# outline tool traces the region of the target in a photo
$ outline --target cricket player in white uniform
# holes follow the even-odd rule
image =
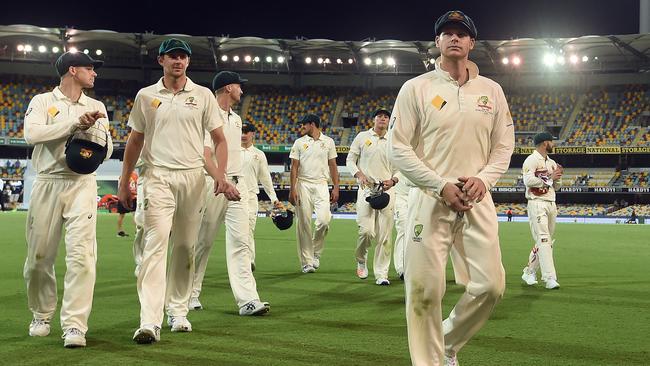
[[[163,67],[163,77],[155,84],[139,90],[129,117],[129,125],[132,129],[125,149],[123,166],[119,189],[119,201],[127,208],[132,208],[128,180],[139,156],[144,164],[144,171],[140,178],[143,182],[143,195],[137,199],[142,200],[144,215],[144,236],[142,260],[137,279],[137,290],[141,306],[140,325],[133,338],[136,343],[145,344],[159,341],[164,308],[168,316],[167,320],[172,332],[189,332],[193,328],[187,319],[188,307],[192,286],[194,263],[194,246],[200,224],[205,186],[204,169],[208,169],[215,182],[214,187],[216,194],[223,193],[231,198],[237,195],[236,188],[226,181],[225,168],[228,153],[222,128],[223,122],[218,112],[218,107],[210,90],[194,83],[186,76],[191,54],[190,46],[184,41],[172,38],[163,41],[159,49],[158,63]],[[204,161],[204,137],[208,130],[215,145],[220,168],[211,169]],[[169,268],[167,268],[167,252],[170,239],[172,243]]]
[[[339,192],[339,179],[336,161],[337,154],[334,140],[323,134],[320,129],[320,118],[313,114],[307,114],[300,122],[300,132],[302,136],[295,141],[290,152],[291,166],[289,201],[296,207],[296,226],[299,257],[303,273],[312,273],[320,267],[320,260],[332,215],[330,211],[330,203],[338,202]],[[315,230],[312,235],[311,218],[313,211],[316,215]],[[328,179],[332,179],[333,187],[330,197],[328,190]]]
[[[489,190],[507,169],[514,146],[514,126],[503,91],[497,83],[479,75],[477,66],[467,59],[477,35],[473,21],[460,11],[450,11],[439,18],[435,25],[435,43],[442,55],[435,61],[435,70],[407,81],[399,92],[392,115],[388,140],[390,161],[417,187],[409,191],[408,239],[405,256],[406,313],[410,354],[413,365],[457,365],[457,353],[486,322],[505,289],[505,272],[502,265],[495,208]],[[451,245],[457,245],[469,271],[469,280],[461,297],[443,324],[441,303],[445,290],[445,268]]]
[[[357,263],[357,276],[361,279],[368,278],[367,257],[373,238],[376,243],[373,264],[376,285],[390,285],[388,278],[392,248],[392,241],[394,194],[392,189],[398,182],[398,178],[394,176],[395,172],[387,158],[387,141],[386,136],[390,113],[387,109],[378,109],[373,115],[374,127],[368,130],[360,132],[353,140],[346,161],[346,165],[350,173],[357,179],[359,187],[357,194],[356,210],[359,229],[355,255]],[[391,197],[388,205],[380,210],[374,210],[366,200],[369,195],[368,188],[372,188],[378,182],[383,183],[383,188]]]
[[[59,85],[50,92],[37,95],[32,99],[25,114],[25,140],[34,146],[32,158],[33,167],[36,173],[26,226],[27,256],[24,266],[24,276],[27,286],[28,306],[33,315],[28,334],[35,337],[47,336],[50,332],[50,322],[56,309],[57,299],[57,288],[54,266],[62,233],[65,227],[66,270],[60,317],[65,347],[84,347],[86,343],[85,335],[88,329],[88,319],[91,311],[96,273],[97,248],[96,241],[97,186],[95,174],[77,174],[67,166],[65,157],[66,141],[76,129],[85,130],[98,123],[108,130],[109,124],[104,104],[85,95],[82,90],[93,88],[96,71],[104,62],[94,60],[82,53],[67,52],[59,57],[55,65],[61,81]],[[106,160],[112,153],[112,142],[108,133]]]
[[[529,255],[528,265],[523,270],[522,280],[529,285],[538,284],[536,276],[537,271],[541,269],[541,278],[547,289],[556,289],[560,287],[557,278],[553,257],[554,234],[557,211],[555,200],[555,192],[560,187],[563,168],[548,156],[553,150],[553,136],[546,131],[533,136],[536,149],[524,162],[522,170],[523,180],[526,187],[525,195],[528,201],[527,209],[531,231],[535,243]]]
[[[208,191],[196,247],[196,263],[190,307],[197,310],[202,308],[199,298],[210,252],[220,225],[226,223],[226,260],[230,284],[240,315],[262,315],[270,310],[269,303],[260,301],[251,266],[251,251],[249,246],[248,203],[249,190],[242,175],[241,148],[242,120],[230,107],[239,102],[242,94],[241,84],[245,82],[236,72],[222,71],[213,78],[212,88],[215,93],[219,113],[224,123],[224,133],[228,146],[228,157],[226,173],[229,181],[236,186],[238,193],[237,199],[231,200],[223,196],[216,196]],[[218,164],[212,155],[212,142],[206,139],[205,151],[207,163]],[[207,175],[206,179],[210,182],[211,178]]]
[[[408,181],[399,171],[395,175],[398,181],[393,190],[394,206],[394,224],[396,231],[396,235],[393,252],[393,261],[394,267],[400,279],[404,280],[404,262],[405,244],[407,239],[408,225],[407,227],[408,211],[408,198],[410,187],[407,183]]]
[[[242,127],[241,144],[241,154],[244,179],[249,190],[248,200],[247,204],[249,217],[249,246],[251,251],[252,269],[255,270],[255,255],[256,249],[254,235],[259,207],[258,199],[259,189],[258,183],[260,183],[276,209],[284,209],[284,205],[280,202],[274,189],[272,179],[270,173],[267,159],[263,151],[257,148],[253,145],[256,129],[254,124],[244,123]]]

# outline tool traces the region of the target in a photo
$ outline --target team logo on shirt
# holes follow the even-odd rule
[[[441,110],[447,103],[447,101],[439,95],[436,95],[433,99],[431,103],[436,109]]]
[[[393,116],[389,125],[389,130],[392,130],[395,124],[397,117],[395,116]]]
[[[372,145],[372,141],[369,139],[365,141],[365,145],[368,146]]]
[[[151,103],[151,106],[156,109],[162,104],[162,102],[156,98],[154,98]]]
[[[30,107],[25,114],[25,118],[26,117],[32,112],[33,108],[31,107]]]
[[[414,242],[421,242],[422,239],[421,236],[420,236],[423,230],[423,224],[416,224],[414,227],[414,234],[413,238],[412,238]]]
[[[322,143],[321,141],[320,146],[322,149],[327,149],[327,147],[325,143],[323,141]]]
[[[199,107],[195,97],[191,96],[187,98],[186,99],[184,103],[186,107],[195,108]]]
[[[477,101],[477,104],[476,111],[486,113],[492,113],[493,107],[492,103],[493,104],[490,100],[488,96],[480,96]]]
[[[83,159],[88,159],[92,157],[93,153],[93,151],[89,149],[83,148],[81,148],[79,154]]]
[[[310,146],[306,143],[304,144],[303,145],[304,150],[307,150],[309,147]]]
[[[55,107],[53,106],[48,109],[48,114],[53,118],[54,118],[61,112]]]

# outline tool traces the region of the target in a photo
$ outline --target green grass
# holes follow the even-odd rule
[[[27,308],[22,269],[26,248],[24,237],[25,213],[0,213],[0,275],[2,327],[0,334],[0,363],[35,365],[132,365],[409,365],[402,283],[394,278],[391,287],[379,287],[370,279],[363,281],[356,278],[353,251],[356,241],[356,223],[351,220],[334,220],[318,274],[300,274],[293,229],[280,233],[266,218],[258,221],[256,276],[261,297],[273,306],[266,317],[245,318],[238,316],[225,269],[223,232],[218,237],[208,269],[201,299],[206,310],[189,313],[195,331],[189,334],[172,334],[164,327],[161,343],[150,346],[137,346],[130,339],[139,322],[139,311],[131,253],[131,238],[116,238],[115,215],[100,215],[98,229],[99,256],[94,305],[90,320],[87,349],[63,349],[57,312],[50,337],[37,339],[27,336],[27,328],[31,315]],[[650,361],[650,283],[647,269],[650,262],[650,230],[645,226],[558,224],[555,254],[561,290],[553,291],[522,286],[520,276],[531,242],[528,224],[501,223],[501,244],[507,275],[507,292],[488,323],[458,355],[462,365],[647,365]],[[450,282],[443,304],[447,313],[463,291]],[[61,250],[57,264],[60,300],[64,264]]]

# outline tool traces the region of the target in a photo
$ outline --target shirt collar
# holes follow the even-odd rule
[[[536,155],[537,158],[545,161],[548,159],[548,155],[546,158],[543,156],[536,150],[534,150],[533,155]]]
[[[435,61],[434,65],[435,67],[435,72],[443,78],[449,81],[457,81],[452,78],[448,72],[442,69],[440,65],[441,57],[438,57]],[[478,77],[479,73],[479,70],[477,65],[471,61],[467,59],[467,67],[469,74],[468,82]]]
[[[386,132],[383,136],[379,136],[374,129],[375,128],[370,128],[369,131],[371,135],[372,136],[377,137],[379,139],[385,139],[387,138],[387,134]]]
[[[188,77],[186,77],[186,83],[181,91],[184,91],[191,92],[194,88],[196,84]],[[156,88],[158,92],[161,92],[167,90],[163,82],[163,78],[162,76],[156,84]]]
[[[67,100],[71,102],[73,102],[68,97],[64,95],[58,86],[53,89],[53,93],[55,97],[59,100]],[[88,98],[83,91],[82,92],[79,99],[77,103],[84,106],[88,104]]]

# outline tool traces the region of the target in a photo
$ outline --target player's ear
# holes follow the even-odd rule
[[[440,48],[439,42],[440,38],[441,37],[437,35],[435,38],[435,40],[434,40],[436,48]]]

